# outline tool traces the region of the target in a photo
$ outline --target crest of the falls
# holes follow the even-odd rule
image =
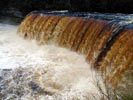
[[[95,13],[93,14],[61,12],[33,12],[28,14],[22,22],[19,27],[5,24],[0,24],[0,97],[2,97],[2,100],[10,99],[17,100],[75,100],[99,100],[103,95],[106,96],[106,88],[115,89],[118,94],[125,94],[132,95],[133,87],[133,32],[132,15],[119,14],[111,15],[97,14]],[[101,94],[98,88],[103,89]],[[104,80],[105,85],[101,79],[101,75]],[[106,85],[107,87],[103,86]]]
[[[106,20],[94,19],[86,17],[81,17],[68,16],[57,14],[45,14],[42,12],[34,12],[27,15],[27,16],[21,24],[18,29],[18,34],[23,37],[27,39],[33,39],[37,40],[38,44],[52,44],[50,43],[56,44],[62,47],[64,47],[85,55],[88,62],[91,66],[93,68],[95,68],[99,70],[103,75],[106,83],[116,88],[118,87],[122,88],[123,87],[129,89],[133,87],[132,81],[133,57],[133,32],[132,28],[127,27],[124,23],[122,23],[121,19],[117,21],[117,20],[110,21]]]

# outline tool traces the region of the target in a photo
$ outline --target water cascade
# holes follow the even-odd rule
[[[22,22],[18,29],[18,34],[26,39],[33,39],[37,40],[38,44],[56,44],[62,47],[64,47],[82,54],[86,56],[86,59],[89,64],[91,64],[91,67],[95,69],[102,74],[104,78],[106,83],[115,88],[119,88],[123,87],[127,89],[133,88],[133,56],[133,30],[132,28],[128,28],[120,25],[116,22],[112,22],[105,20],[96,19],[70,16],[63,16],[47,14],[39,13],[30,13]]]

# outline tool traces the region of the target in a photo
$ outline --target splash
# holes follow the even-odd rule
[[[33,39],[37,40],[38,44],[51,44],[49,43],[55,44],[55,43],[61,47],[65,47],[72,50],[85,55],[86,58],[91,67],[100,70],[103,75],[105,79],[105,82],[109,84],[112,87],[117,88],[121,88],[125,87],[130,89],[133,85],[130,85],[133,83],[131,78],[128,77],[132,77],[133,61],[133,32],[132,28],[129,28],[121,25],[124,25],[124,23],[120,23],[120,21],[111,21],[95,19],[88,18],[59,15],[45,14],[42,12],[33,12],[26,16],[26,17],[19,27],[18,30],[18,34],[23,37],[27,39]]]
[[[35,40],[27,40],[27,41],[22,38],[19,37],[16,33],[18,26],[14,26],[5,24],[0,24],[0,79],[0,94],[1,100],[11,100],[9,99],[18,100],[88,100],[88,99],[92,100],[98,98],[98,100],[101,96],[101,95],[97,87],[96,86],[96,76],[99,77],[86,61],[84,55],[79,54],[75,52],[70,51],[69,49],[58,47],[56,44],[52,45],[51,44],[47,45],[48,44],[41,46],[37,45]],[[100,84],[102,85],[102,80]],[[104,85],[103,88],[104,90]]]

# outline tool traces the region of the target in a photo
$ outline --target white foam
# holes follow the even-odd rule
[[[39,73],[41,75],[37,80],[37,84],[42,88],[47,88],[50,92],[53,91],[55,92],[53,96],[42,96],[41,95],[40,100],[46,100],[47,97],[48,99],[49,100],[74,100],[78,99],[83,100],[87,100],[84,98],[90,95],[92,95],[89,98],[93,95],[97,97],[101,96],[97,88],[94,83],[95,77],[95,72],[91,70],[90,66],[87,63],[84,56],[68,50],[67,49],[58,47],[54,45],[50,45],[38,46],[34,40],[25,40],[20,37],[16,34],[17,26],[8,25],[4,24],[0,24],[0,69],[5,69],[23,67],[31,67],[34,69],[35,73]],[[25,99],[23,100],[28,100],[27,98],[29,97],[25,96],[25,97],[21,97]],[[42,72],[44,68],[47,73]],[[59,87],[57,88],[55,88],[57,87],[52,85],[55,84]],[[89,99],[92,100],[94,99]]]

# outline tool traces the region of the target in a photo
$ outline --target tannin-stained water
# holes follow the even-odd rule
[[[45,12],[31,12],[31,13],[27,15],[20,25],[17,32],[20,36],[25,38],[26,39],[35,39],[40,44],[55,43],[61,47],[65,47],[79,53],[87,55],[86,56],[86,58],[92,68],[98,69],[103,75],[106,82],[111,87],[119,89],[120,88],[126,87],[127,91],[132,87],[132,71],[133,49],[133,39],[132,20],[132,16],[130,17],[128,21],[124,20],[115,19],[110,21],[108,20],[96,19],[81,17],[67,16],[67,14],[63,16],[59,14],[55,15],[49,14],[45,14]]]
[[[63,48],[56,46],[56,44],[50,45],[51,44],[47,45],[46,44],[41,46],[37,45],[35,40],[25,40],[17,35],[16,32],[18,26],[9,25],[5,24],[0,24],[0,96],[1,100],[11,100],[9,99],[18,100],[94,100],[98,99],[102,96],[101,95],[96,85],[99,77],[95,72],[95,71],[91,69],[89,64],[86,61],[84,55],[79,54],[75,52],[70,51],[69,49]],[[104,88],[102,85],[102,81],[99,81],[99,84]]]

